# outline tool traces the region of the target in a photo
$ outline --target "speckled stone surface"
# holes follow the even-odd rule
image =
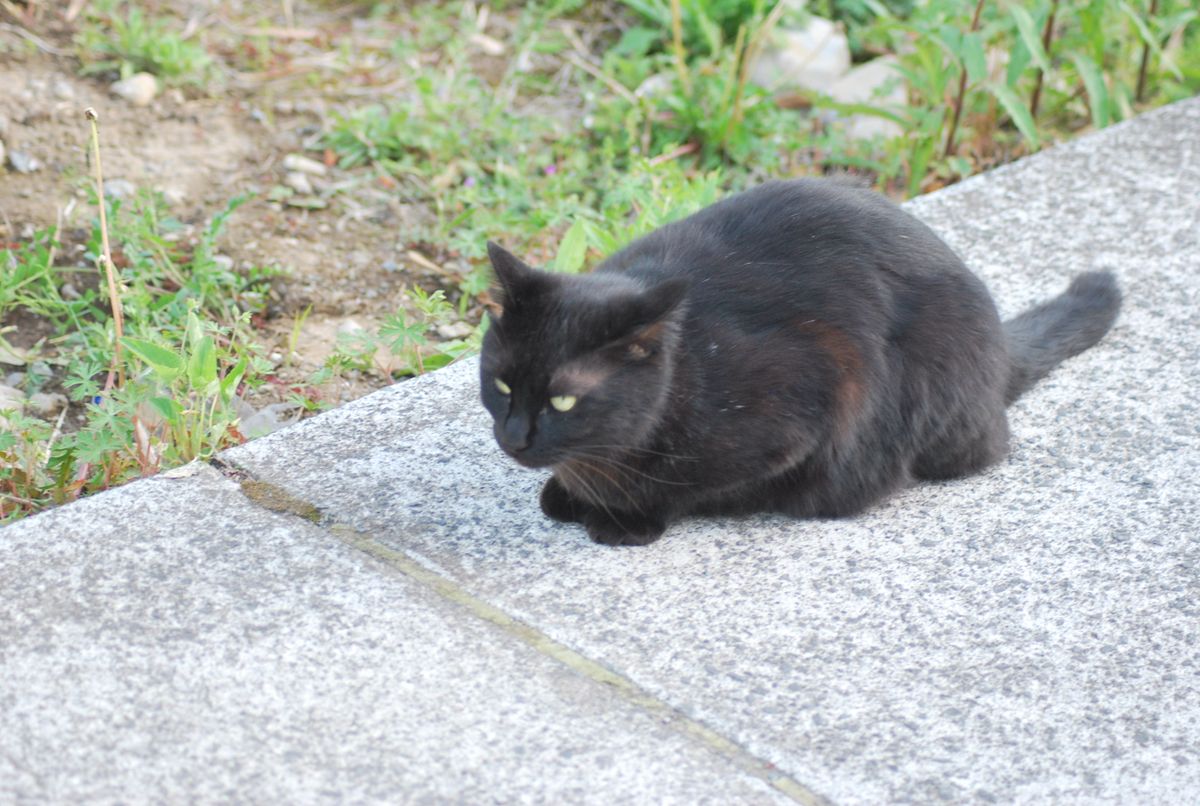
[[[1116,271],[1128,297],[1119,324],[1099,346],[1067,363],[1012,408],[1012,455],[981,477],[911,489],[861,517],[839,522],[802,522],[773,517],[684,522],[651,547],[615,550],[590,544],[581,529],[547,522],[535,502],[542,477],[505,461],[490,439],[488,420],[476,398],[473,362],[389,389],[229,453],[226,459],[309,500],[332,521],[351,524],[630,679],[837,803],[965,801],[1175,803],[1200,801],[1200,159],[1200,100],[1194,99],[1095,134],[911,203],[909,209],[940,232],[988,282],[1006,316],[1059,291],[1079,271],[1103,267]]]
[[[460,803],[782,802],[783,795],[607,687],[557,662],[384,564],[297,518],[273,514],[250,503],[234,484],[207,467],[197,477],[144,481],[0,530],[0,803]]]

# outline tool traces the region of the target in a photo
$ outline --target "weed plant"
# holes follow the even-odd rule
[[[170,25],[158,17],[148,16],[133,3],[108,0],[90,4],[89,15],[75,42],[84,74],[117,73],[124,79],[137,72],[148,72],[169,83],[202,85],[213,63],[211,58],[200,43],[185,38]]]
[[[510,6],[504,66],[484,71],[476,46],[483,11],[474,4],[407,4],[402,13],[376,3],[372,18],[403,14],[405,30],[388,55],[401,72],[390,100],[344,108],[325,129],[318,147],[330,149],[343,169],[377,174],[401,201],[433,209],[432,223],[404,236],[471,266],[454,289],[406,292],[403,307],[374,330],[346,334],[315,382],[356,370],[390,378],[430,371],[477,349],[486,320],[468,337],[443,343],[436,330],[489,302],[485,244],[489,237],[558,272],[577,272],[650,230],[697,210],[722,194],[768,178],[852,171],[899,198],[923,192],[1087,129],[1102,128],[1151,106],[1200,92],[1200,24],[1193,0],[812,0],[802,12],[769,0],[623,0],[597,4],[559,0]],[[237,199],[190,243],[156,197],[143,195],[127,203],[105,200],[108,227],[97,222],[85,247],[92,268],[64,267],[57,228],[0,249],[0,322],[17,312],[44,320],[52,335],[30,350],[30,360],[51,359],[83,422],[0,413],[0,521],[207,455],[239,440],[238,401],[271,370],[247,321],[264,307],[269,271],[235,270],[215,256],[215,243]],[[785,99],[750,83],[748,66],[784,25],[801,25],[809,12],[832,18],[844,26],[858,62],[886,54],[896,58],[909,102],[893,109],[874,102],[845,107],[815,92]],[[145,69],[175,84],[204,84],[215,61],[181,26],[121,0],[94,0],[76,41],[83,72],[127,74]],[[888,140],[849,141],[842,123],[851,114],[875,115],[898,123],[903,133]],[[26,392],[54,384],[47,374],[25,373]],[[118,275],[109,291],[102,277],[110,259]],[[599,26],[585,44],[578,31],[582,25]]]

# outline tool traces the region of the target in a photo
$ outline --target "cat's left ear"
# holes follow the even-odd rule
[[[498,282],[499,300],[502,308],[515,307],[527,293],[535,281],[537,272],[514,255],[493,241],[487,241],[487,250]]]
[[[673,278],[660,282],[643,293],[638,301],[635,326],[650,325],[665,319],[683,302],[689,287],[689,282],[682,278]]]
[[[657,284],[644,292],[633,310],[634,317],[627,335],[617,342],[629,357],[639,361],[659,352],[667,335],[676,331],[672,314],[676,312],[686,296],[689,284],[683,278],[675,278]]]

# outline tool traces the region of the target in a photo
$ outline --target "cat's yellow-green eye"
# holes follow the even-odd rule
[[[556,396],[550,398],[550,404],[556,411],[563,412],[568,411],[574,407],[577,401],[576,396],[570,395]]]
[[[499,392],[504,395],[511,395],[511,389],[505,382],[498,378],[494,378],[494,385]]]

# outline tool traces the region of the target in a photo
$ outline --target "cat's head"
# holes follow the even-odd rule
[[[671,279],[648,285],[622,274],[606,273],[572,276],[548,273],[531,268],[496,244],[487,245],[498,283],[494,292],[503,312],[493,319],[483,342],[481,362],[481,397],[494,421],[494,436],[503,450],[526,467],[545,467],[574,458],[611,454],[641,444],[663,416],[674,369],[687,282]]]

